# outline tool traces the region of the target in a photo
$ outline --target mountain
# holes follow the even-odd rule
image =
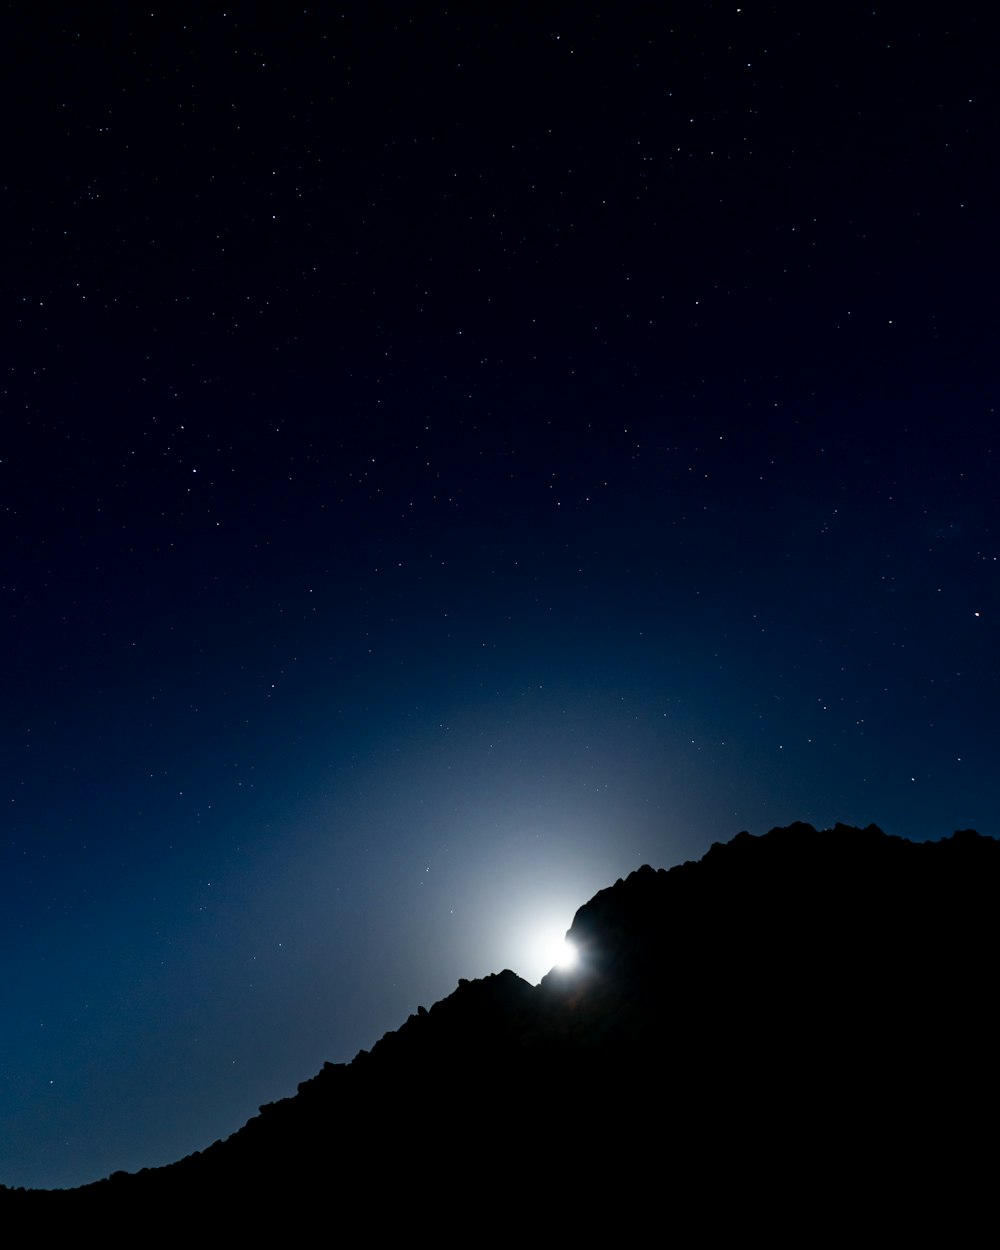
[[[691,1236],[762,1226],[782,1238],[855,1228],[859,1218],[883,1234],[906,1225],[961,1233],[992,1186],[997,1096],[994,1010],[1000,843],[969,830],[934,843],[912,843],[872,827],[822,830],[800,823],[757,838],[745,833],[670,871],[642,867],[581,906],[569,932],[581,956],[573,972],[553,971],[535,988],[508,971],[460,986],[347,1064],[327,1065],[291,1098],[266,1106],[237,1134],[175,1164],[68,1191],[1,1191],[0,1207],[10,1220],[98,1222],[110,1236],[141,1224],[179,1232],[192,1227],[298,1235],[313,1224],[397,1235],[431,1222],[435,1239],[554,1235],[637,1235],[667,1210]]]

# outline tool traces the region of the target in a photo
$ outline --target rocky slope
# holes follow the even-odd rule
[[[154,1218],[177,1230],[206,1221],[221,1228],[288,1230],[330,1216],[398,1234],[431,1210],[453,1230],[444,1239],[490,1228],[512,1235],[528,1225],[550,1233],[621,1232],[667,1199],[686,1220],[763,1222],[790,1235],[818,1216],[845,1226],[867,1204],[878,1220],[893,1220],[889,1203],[926,1221],[968,1218],[989,1170],[991,1147],[973,1147],[976,1132],[991,1132],[997,1100],[993,1015],[1000,843],[970,831],[922,845],[845,825],[821,832],[801,823],[756,838],[744,833],[671,871],[641,868],[580,907],[570,931],[582,957],[573,973],[553,972],[534,988],[508,971],[460,985],[450,997],[416,1014],[348,1065],[327,1065],[291,1098],[268,1106],[230,1139],[172,1165],[62,1193],[4,1191],[0,1205],[12,1219],[101,1220],[111,1230]],[[943,1199],[958,1186],[971,1197],[959,1209]]]

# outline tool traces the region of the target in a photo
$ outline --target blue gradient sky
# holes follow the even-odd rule
[[[970,826],[997,833],[996,173],[994,72],[975,13],[839,8],[835,18],[790,6],[696,7],[683,19],[605,15],[575,4],[509,17],[351,6],[290,15],[60,8],[16,19],[4,77],[12,88],[1,483],[4,508],[0,1040],[0,1183],[61,1186],[168,1161],[211,1143],[331,1060],[344,1060],[467,978],[509,967],[537,981],[536,929],[567,928],[577,905],[644,862],[668,867],[743,829],[844,820],[922,839]]]

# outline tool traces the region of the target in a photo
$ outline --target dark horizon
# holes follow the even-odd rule
[[[987,1122],[995,1094],[987,1065],[972,1057],[992,1018],[981,989],[992,967],[994,906],[1000,842],[967,829],[928,844],[842,824],[822,831],[798,821],[756,837],[745,832],[668,871],[645,865],[580,905],[569,933],[579,960],[533,986],[508,970],[460,982],[444,999],[416,1010],[348,1064],[325,1063],[287,1098],[265,1105],[237,1133],[165,1168],[122,1173],[75,1191],[0,1190],[6,1214],[133,1225],[158,1210],[172,1229],[205,1219],[236,1229],[302,1222],[336,1206],[347,1210],[375,1174],[390,1198],[379,1227],[412,1227],[412,1208],[448,1178],[453,1209],[468,1204],[481,1219],[483,1176],[502,1194],[521,1176],[545,1171],[557,1193],[578,1182],[589,1198],[549,1213],[564,1229],[610,1216],[618,1222],[628,1204],[660,1207],[664,1174],[672,1177],[675,1199],[705,1209],[704,1188],[729,1194],[725,1207],[745,1228],[744,1192],[773,1225],[788,1209],[788,1189],[831,1193],[842,1224],[886,1204],[899,1226],[899,1185],[941,1140],[957,1139],[936,1171],[933,1202],[952,1217],[954,1185],[975,1193],[983,1155],[978,1139],[960,1131],[968,1100]],[[914,934],[914,953],[901,957],[898,933]],[[505,1201],[500,1219],[524,1220],[516,1205]],[[926,1227],[927,1203],[911,1208]],[[850,1182],[844,1185],[844,1153],[850,1156]],[[866,1192],[877,1175],[876,1207]],[[776,1201],[774,1175],[786,1180]],[[752,1150],[766,1131],[767,1150]]]
[[[922,842],[966,828],[997,834],[997,620],[995,66],[979,12],[698,5],[678,15],[603,14],[579,4],[506,15],[346,5],[334,11],[130,10],[60,6],[8,15],[4,80],[8,85],[6,346],[0,452],[3,511],[2,934],[0,1184],[50,1187],[169,1162],[230,1133],[329,1061],[344,1061],[457,984],[508,967],[534,982],[546,971],[544,945],[596,891],[636,868],[700,858],[713,842],[793,823],[869,825]]]

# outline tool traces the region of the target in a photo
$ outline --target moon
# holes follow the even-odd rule
[[[530,961],[533,973],[541,969],[537,977],[538,980],[554,967],[566,972],[574,967],[578,960],[578,951],[568,940],[564,929],[557,925],[545,925],[534,932],[526,944],[531,953]]]

